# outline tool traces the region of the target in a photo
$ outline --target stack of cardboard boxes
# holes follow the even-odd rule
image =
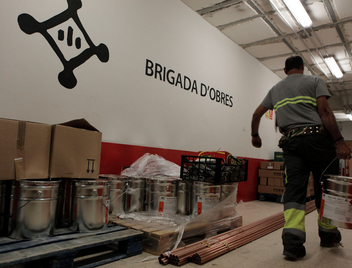
[[[285,189],[284,184],[284,177],[283,162],[273,161],[262,161],[260,166],[259,173],[259,178],[258,193],[263,194],[269,194],[282,195]],[[311,173],[309,180],[307,191],[307,197],[314,195],[314,188],[313,177]]]
[[[0,119],[0,134],[1,138],[0,143],[0,180],[46,179],[49,178],[83,178],[98,179],[99,175],[102,133],[92,126],[84,119],[73,120],[62,124],[50,125],[40,123],[7,119]]]

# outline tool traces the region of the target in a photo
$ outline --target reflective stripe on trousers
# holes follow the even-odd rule
[[[285,223],[282,234],[283,242],[285,249],[294,250],[299,249],[302,244],[306,242],[305,219],[305,204],[301,204],[293,202],[289,202],[284,204],[284,211]]]

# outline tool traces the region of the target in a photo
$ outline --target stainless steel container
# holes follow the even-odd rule
[[[209,210],[220,202],[221,190],[221,186],[203,182],[193,182],[192,189],[192,193],[191,210],[192,214],[196,216],[204,212]]]
[[[21,181],[14,181],[12,185],[10,213],[11,215],[9,225],[9,237],[17,239],[33,239],[51,236],[53,233],[55,225],[55,217],[58,194],[59,181],[36,181],[25,180]]]
[[[191,200],[190,191],[190,183],[188,182],[181,182],[183,181],[179,182],[177,198],[177,214],[185,215],[189,215],[190,213],[190,198]]]
[[[146,199],[147,211],[151,212],[152,214],[156,214],[162,216],[168,215],[169,216],[175,215],[177,211],[177,202],[178,184],[181,179],[180,178],[162,177],[155,177],[151,178],[146,178]]]
[[[93,232],[99,230],[103,230],[107,228],[108,219],[109,213],[109,193],[110,189],[108,180],[90,180],[78,179],[72,181],[72,195],[73,199],[72,216],[72,224],[70,228],[72,230],[82,232]]]
[[[238,183],[230,183],[226,184],[222,184],[221,187],[221,192],[220,201],[222,201],[226,199],[229,196],[233,194],[234,194],[234,200],[236,203],[237,191]]]
[[[125,209],[125,213],[129,213],[143,211],[145,210],[145,186],[146,180],[145,178],[137,177],[130,177],[127,179],[126,188],[126,198]]]
[[[62,179],[59,185],[59,191],[57,204],[56,215],[56,228],[67,227],[71,226],[72,220],[72,180],[70,179]]]
[[[343,176],[331,175],[325,175],[326,178],[323,183],[323,191],[321,203],[320,213],[319,217],[321,222],[327,223],[334,226],[348,229],[352,229],[352,178]]]
[[[100,179],[105,179],[109,181],[110,185],[110,200],[109,217],[113,218],[117,218],[118,217],[122,214],[124,213],[124,209],[126,196],[126,187],[128,176],[108,174],[110,175],[99,175]]]

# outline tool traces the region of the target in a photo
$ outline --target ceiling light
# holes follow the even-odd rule
[[[324,59],[331,73],[338,79],[342,78],[343,75],[341,71],[334,58],[335,57],[328,57]]]
[[[350,114],[346,114],[346,117],[350,120],[352,121],[352,115]]]
[[[302,27],[307,28],[311,26],[312,24],[312,22],[310,18],[302,4],[300,0],[283,0],[287,7],[298,22]]]

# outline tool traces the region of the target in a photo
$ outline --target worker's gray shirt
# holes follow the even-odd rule
[[[291,74],[271,88],[261,105],[268,109],[275,111],[277,124],[282,131],[298,127],[314,125],[322,125],[322,121],[317,111],[317,106],[316,99],[321,96],[325,96],[330,97],[330,94],[323,80],[318,77],[299,74]]]

